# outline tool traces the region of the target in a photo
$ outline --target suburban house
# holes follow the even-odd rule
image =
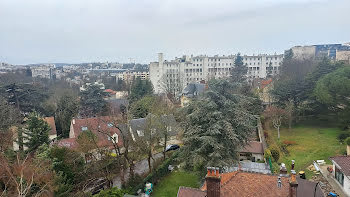
[[[342,189],[346,195],[350,196],[350,155],[345,155],[347,156],[340,156],[330,157],[331,162],[332,160],[333,166],[333,171],[332,173],[333,177]]]
[[[60,147],[66,147],[72,149],[78,149],[79,145],[76,140],[80,134],[87,131],[91,131],[97,138],[97,144],[98,148],[109,150],[115,153],[114,148],[115,143],[119,147],[123,147],[122,138],[118,137],[122,134],[121,133],[118,128],[114,127],[114,122],[111,118],[106,116],[101,116],[103,117],[99,117],[80,119],[76,118],[72,119],[70,129],[69,138],[63,139],[58,141],[57,144]]]
[[[259,161],[263,161],[264,159],[264,151],[263,147],[262,142],[256,141],[249,141],[244,147],[240,148],[239,153],[239,157],[240,161],[247,160],[249,160],[253,162]]]
[[[206,88],[206,84],[202,83],[189,83],[183,90],[181,96],[181,107],[183,107],[187,105],[190,101],[190,99],[194,98],[198,96],[204,92]]]
[[[271,78],[270,79],[264,80],[261,81],[259,87],[258,85],[259,91],[259,97],[262,102],[262,105],[266,106],[271,104],[274,103],[275,100],[274,99],[270,92],[273,88],[273,82]]]
[[[54,117],[46,117],[42,119],[50,126],[49,136],[49,140],[50,138],[51,142],[55,140],[57,137],[57,133],[56,128],[55,121]],[[18,141],[18,137],[17,128],[13,130],[16,132],[14,132],[13,143],[13,149],[14,151],[18,151],[19,150],[19,146],[17,142]],[[27,142],[29,140],[25,139],[24,138],[23,142]],[[22,148],[25,150],[27,150],[27,147],[25,146]],[[23,133],[23,136],[27,135]]]
[[[47,122],[51,129],[49,133],[49,137],[51,141],[52,141],[57,138],[57,133],[56,128],[55,121],[54,117],[45,117],[47,118],[43,118],[45,122]]]
[[[166,122],[166,127],[168,135],[168,140],[175,140],[178,133],[178,129],[176,121],[174,116],[172,115],[167,115],[161,116],[161,120],[159,120],[155,118],[154,119],[154,124],[150,123],[150,119],[147,119],[153,116],[152,114],[149,114],[147,118],[143,118],[135,119],[129,121],[130,129],[129,127],[130,133],[134,141],[138,138],[140,138],[144,137],[146,129],[150,129],[153,135],[154,134],[156,133],[157,129],[159,129],[158,124],[161,124]],[[159,123],[155,123],[157,121],[162,121]]]
[[[106,96],[105,100],[114,99],[124,99],[128,96],[128,92],[126,91],[115,91],[111,89],[107,89],[103,91],[107,94],[107,98]]]
[[[280,174],[280,176],[239,171],[224,173],[219,173],[219,169],[217,168],[208,167],[206,178],[204,185],[199,189],[184,187],[181,186],[178,191],[177,197],[230,197],[234,196],[256,197],[256,196],[263,197],[313,197],[311,196],[321,197],[325,196],[317,183],[312,182],[296,177],[295,171],[292,172],[290,176],[287,174]]]

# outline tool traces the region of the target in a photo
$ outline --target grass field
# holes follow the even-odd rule
[[[167,176],[161,179],[154,189],[154,193],[151,195],[154,197],[176,197],[177,195],[178,190],[180,186],[184,186],[188,187],[197,188],[199,187],[199,178],[195,173],[180,171],[176,172],[173,172]]]
[[[343,131],[336,128],[326,128],[311,126],[296,126],[290,131],[287,129],[281,129],[281,137],[280,141],[282,142],[285,140],[294,141],[297,143],[288,147],[289,155],[285,155],[283,154],[280,156],[279,163],[283,162],[289,168],[293,159],[296,161],[295,168],[297,172],[301,170],[306,171],[307,178],[311,178],[312,172],[306,170],[309,165],[311,165],[314,160],[324,160],[328,163],[330,163],[328,157],[342,154],[346,149],[345,145],[340,143],[337,139],[338,134]],[[269,134],[273,136],[273,141],[269,143],[276,143],[278,139],[277,138],[277,131],[273,129],[269,130]]]

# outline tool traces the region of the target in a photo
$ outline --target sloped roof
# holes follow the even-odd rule
[[[239,150],[239,152],[246,153],[252,153],[263,154],[264,152],[262,143],[257,141],[249,141],[244,147]]]
[[[277,184],[278,176],[255,173],[241,172],[233,172],[220,174],[221,178],[221,189],[220,191],[221,197],[230,197],[234,196],[255,197],[257,196],[262,197],[289,197],[289,192],[290,186],[288,177],[281,177],[282,185],[280,189]],[[297,178],[298,183],[297,194],[298,197],[308,197],[313,196],[316,184],[315,183]],[[188,197],[197,195],[201,197],[201,195],[206,196],[207,187],[206,182],[200,190],[187,188],[184,189],[180,187],[178,194],[178,197]],[[316,197],[324,197],[322,190],[318,187],[316,190]]]
[[[188,84],[184,89],[183,88],[182,94],[186,96],[191,97],[198,95],[204,92],[205,88],[205,84],[193,83]]]
[[[177,197],[206,197],[207,193],[208,192],[202,191],[199,189],[192,188],[180,186],[177,194]]]
[[[67,139],[62,139],[60,140],[56,143],[58,147],[65,147],[70,149],[77,150],[78,146],[78,143],[77,143],[75,138],[65,138]]]
[[[82,133],[85,128],[85,127],[90,131],[94,133],[98,138],[98,143],[97,143],[99,147],[112,146],[113,146],[113,144],[112,140],[109,140],[107,135],[105,134],[112,135],[116,133],[119,136],[121,136],[119,129],[114,126],[115,122],[113,119],[107,116],[102,116],[100,117],[89,118],[83,119],[73,119],[72,122],[72,126],[73,124],[75,138],[76,138]],[[123,143],[121,137],[118,137],[118,147],[122,147]]]
[[[346,155],[347,156],[340,156],[330,157],[330,160],[332,160],[332,162],[337,164],[340,168],[339,170],[344,174],[347,176],[350,176],[350,156]]]
[[[54,117],[46,117],[45,116],[44,121],[48,123],[51,129],[49,135],[57,135],[56,127]]]
[[[260,88],[262,89],[269,85],[272,81],[271,77],[270,79],[264,80],[261,81]]]
[[[137,135],[137,131],[145,131],[145,130],[147,127],[147,118],[140,118],[138,119],[133,119],[129,121],[130,126],[132,131],[135,137]],[[166,121],[167,126],[173,127],[172,128],[168,133],[169,136],[175,136],[178,134],[178,130],[176,127],[177,124],[174,116],[172,114],[170,115],[164,115],[160,117],[162,122],[165,123]],[[151,115],[150,113],[149,117]],[[153,114],[152,116],[154,116]]]

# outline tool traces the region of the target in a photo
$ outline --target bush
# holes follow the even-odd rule
[[[337,138],[340,142],[344,142],[345,139],[349,137],[350,137],[350,132],[343,132],[339,134]]]
[[[130,194],[130,192],[132,191],[123,189],[119,189],[116,187],[106,190],[104,190],[99,193],[93,196],[96,197],[122,197],[126,194]]]
[[[264,156],[265,159],[267,160],[272,157],[272,155],[269,149],[265,149]]]
[[[297,143],[294,141],[288,140],[284,140],[282,143],[287,146],[295,145]]]
[[[344,142],[349,146],[350,146],[350,137],[347,137]]]
[[[271,154],[273,159],[274,159],[275,162],[279,162],[278,161],[280,157],[280,151],[278,147],[276,146],[271,146],[270,149]]]

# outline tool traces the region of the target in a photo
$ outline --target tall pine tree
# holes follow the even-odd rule
[[[28,148],[27,150],[28,152],[32,152],[34,151],[40,146],[44,144],[49,144],[49,132],[51,129],[47,122],[46,122],[40,117],[38,113],[34,112],[32,112],[29,116],[29,117],[27,121],[27,128],[23,131],[24,145]]]

